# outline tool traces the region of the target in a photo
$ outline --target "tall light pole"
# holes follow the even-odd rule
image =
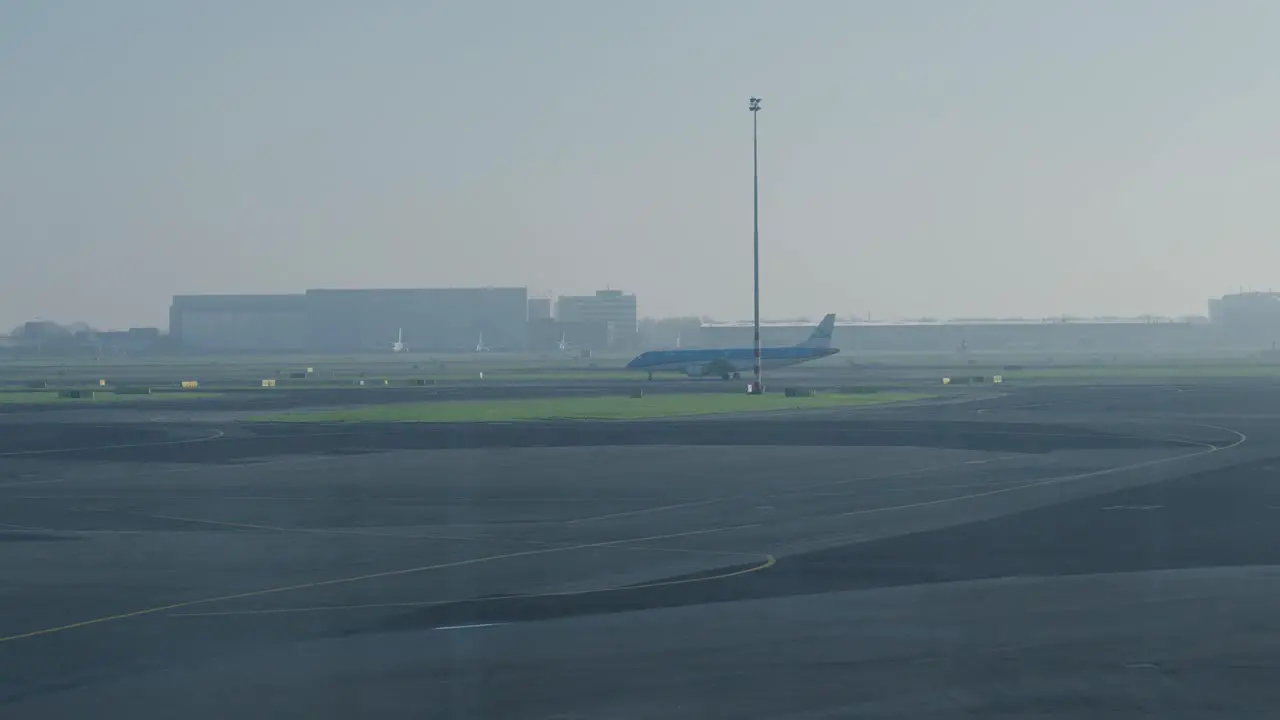
[[[754,375],[752,392],[758,394],[763,392],[761,365],[760,300],[759,273],[759,233],[758,212],[759,208],[758,197],[759,184],[758,179],[758,115],[761,99],[752,96],[749,101],[749,108],[753,118],[753,264],[754,268],[753,279],[753,290],[754,310],[753,317],[754,339]]]

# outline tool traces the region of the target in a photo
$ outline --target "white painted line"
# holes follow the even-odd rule
[[[1206,450],[1175,456],[1145,461],[1082,473],[1035,479],[1018,485],[1013,485],[989,491],[901,505],[858,510],[838,514],[836,517],[858,516],[913,509],[984,498],[1022,490],[1110,475],[1115,473],[1140,469],[1195,458],[1233,448],[1247,441],[1246,435],[1230,428],[1205,424],[1195,424],[1201,427],[1206,427],[1225,431],[1235,434],[1238,438],[1235,442],[1220,447],[1210,443],[1197,442]]]
[[[573,519],[564,522],[568,525],[637,516],[705,505],[723,501],[723,498],[710,498],[712,499],[701,500],[655,507],[645,508],[637,510],[614,513],[583,518]]]
[[[39,480],[29,481],[22,481],[7,483],[0,483],[0,488],[19,487],[25,486],[54,484],[63,482],[66,480],[62,478],[58,478],[56,479]]]
[[[372,580],[405,576],[439,570],[532,556],[622,545],[732,531],[760,527],[760,522],[666,534],[621,539],[476,557],[442,563],[390,570],[241,592],[226,595],[188,600],[49,627],[1,637],[0,644],[97,625],[201,605],[208,605],[241,599],[262,597],[326,587],[355,584]]]
[[[220,430],[215,430],[214,434],[204,437],[148,443],[137,443],[67,448],[60,448],[0,453],[0,458],[55,454],[73,452],[83,452],[118,449],[145,448],[189,444],[213,441],[224,437],[225,433]]]
[[[432,629],[441,631],[493,627],[505,624],[506,623],[481,623],[479,624],[453,625],[454,626],[440,626]]]

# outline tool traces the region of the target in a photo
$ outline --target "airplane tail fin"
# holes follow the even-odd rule
[[[822,320],[807,340],[799,344],[799,347],[822,348],[829,348],[831,345],[835,319],[835,313],[828,313]]]

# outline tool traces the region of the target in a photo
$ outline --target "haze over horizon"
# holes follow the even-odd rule
[[[701,315],[736,321],[751,315],[751,119],[746,98],[760,96],[762,312],[766,318],[819,317],[825,312],[883,318],[934,316],[1202,315],[1211,295],[1276,286],[1280,243],[1272,241],[1280,210],[1271,197],[1280,175],[1279,3],[1132,0],[1122,4],[988,0],[962,3],[726,0],[632,4],[569,2],[197,3],[139,0],[98,3],[49,0],[0,6],[0,242],[0,333],[29,319],[80,320],[102,328],[165,324],[172,294],[293,292],[320,287],[528,286],[533,293],[584,294],[607,286],[637,293],[642,316]]]

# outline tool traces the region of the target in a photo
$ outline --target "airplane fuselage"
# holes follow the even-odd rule
[[[628,364],[626,368],[651,372],[678,371],[688,374],[701,374],[696,371],[704,368],[721,369],[733,372],[751,371],[754,367],[754,350],[750,348],[733,348],[729,349],[684,349],[651,351],[640,354]],[[791,346],[761,348],[761,364],[763,369],[773,369],[795,365],[839,353],[837,348]]]

